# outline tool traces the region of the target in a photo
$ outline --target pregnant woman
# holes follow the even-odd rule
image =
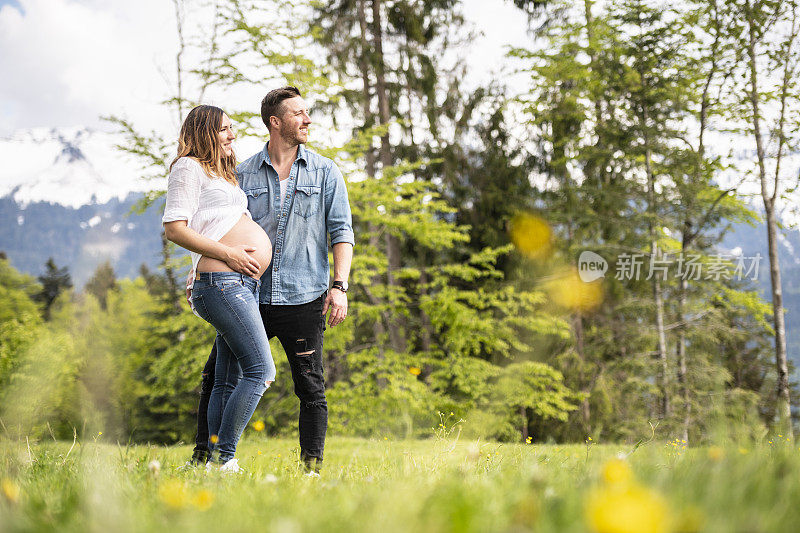
[[[241,472],[234,455],[238,441],[264,392],[275,378],[275,368],[258,306],[259,278],[268,267],[272,254],[270,240],[262,228],[251,219],[245,194],[238,186],[235,171],[236,162],[231,143],[235,138],[229,117],[218,107],[202,105],[191,110],[181,128],[177,157],[171,164],[163,223],[167,239],[191,251],[192,267],[191,305],[195,313],[217,329],[216,345],[217,355],[214,384],[208,405],[209,449],[213,451],[211,464],[218,464],[223,472]]]

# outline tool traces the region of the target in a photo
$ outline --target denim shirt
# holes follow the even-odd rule
[[[351,213],[345,183],[341,172],[332,160],[306,149],[304,145],[299,145],[297,156],[291,167],[285,197],[281,208],[279,177],[270,160],[267,143],[261,151],[240,164],[236,169],[240,185],[247,195],[248,207],[253,219],[265,230],[272,244],[273,251],[272,262],[261,278],[260,304],[295,305],[313,301],[328,289],[330,272],[327,238],[329,234],[331,245],[344,242],[354,244]]]

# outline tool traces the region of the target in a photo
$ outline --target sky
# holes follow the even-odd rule
[[[167,117],[159,103],[169,94],[177,44],[172,1],[163,0],[0,0],[0,138],[29,128],[87,126],[101,129],[105,127],[99,117],[112,114],[127,116],[140,126],[152,124],[154,129],[174,127],[174,117]],[[489,80],[503,60],[505,44],[523,45],[527,42],[525,18],[508,0],[464,0],[463,13],[484,35],[473,43],[470,65],[476,83]]]

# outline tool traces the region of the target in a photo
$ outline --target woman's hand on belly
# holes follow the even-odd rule
[[[248,245],[234,245],[227,248],[224,261],[233,271],[253,277],[257,277],[261,269],[259,262],[247,252],[255,252],[258,248]]]

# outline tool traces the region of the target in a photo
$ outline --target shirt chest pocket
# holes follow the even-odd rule
[[[247,198],[247,207],[251,214],[253,220],[258,221],[267,216],[269,209],[269,191],[267,187],[263,187],[259,188],[255,188],[245,191]]]
[[[293,207],[294,213],[302,217],[307,219],[319,213],[321,206],[321,187],[314,185],[297,185],[296,190]]]

